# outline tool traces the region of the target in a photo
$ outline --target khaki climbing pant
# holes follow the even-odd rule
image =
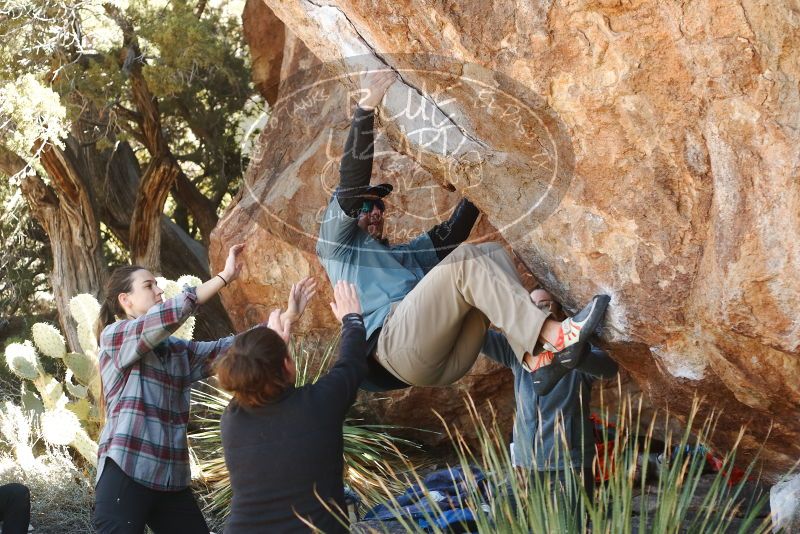
[[[376,360],[399,379],[411,385],[434,386],[450,384],[468,372],[479,355],[490,323],[504,332],[517,358],[521,361],[525,353],[533,351],[541,329],[548,315],[533,304],[519,278],[509,254],[496,242],[477,245],[462,244],[450,253],[440,264],[433,268],[403,300],[394,304],[382,327],[376,350]]]

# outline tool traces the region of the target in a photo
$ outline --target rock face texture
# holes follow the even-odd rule
[[[359,68],[392,68],[399,74],[380,111],[381,140],[374,178],[403,183],[395,205],[397,237],[433,224],[424,214],[444,216],[460,195],[468,196],[484,213],[482,234],[505,239],[538,280],[573,309],[598,292],[613,295],[604,337],[614,356],[655,404],[685,415],[696,392],[723,412],[713,444],[725,449],[735,442],[741,425],[748,425],[741,447],[752,453],[767,439],[763,456],[770,476],[786,471],[800,456],[800,192],[800,5],[792,1],[717,0],[645,2],[591,1],[402,2],[263,0],[286,28],[280,80],[285,80],[239,199],[228,211],[213,236],[213,263],[221,266],[223,245],[242,237],[253,243],[246,277],[224,297],[239,327],[261,317],[285,289],[285,279],[322,272],[313,255],[316,216],[333,186],[350,110],[346,92],[357,88]],[[306,327],[326,324],[324,295],[306,319]],[[314,56],[324,65],[299,76]],[[436,184],[451,185],[451,194]]]
[[[220,222],[212,237],[210,255],[215,266],[224,261],[228,245],[239,241],[248,244],[242,277],[222,294],[233,323],[239,330],[266,320],[272,308],[284,306],[290,284],[310,274],[320,281],[320,291],[296,329],[312,346],[323,345],[338,334],[339,326],[329,309],[332,293],[329,281],[315,254],[318,219],[338,181],[338,166],[349,127],[353,107],[346,85],[331,75],[301,41],[286,30],[278,51],[260,51],[263,42],[275,46],[274,40],[259,33],[259,28],[271,28],[276,18],[262,2],[248,2],[243,25],[253,47],[253,73],[266,100],[272,103],[269,119],[258,138],[242,191]],[[371,421],[407,427],[440,431],[443,425],[430,408],[435,408],[448,422],[467,422],[463,393],[469,392],[485,416],[492,410],[484,401],[490,399],[501,428],[510,429],[513,413],[513,388],[510,372],[482,358],[469,375],[450,388],[415,388],[396,393],[363,396],[357,408]],[[461,196],[442,187],[422,165],[391,147],[386,136],[377,136],[373,180],[392,183],[396,191],[388,200],[386,232],[393,241],[406,241],[447,218]],[[477,242],[482,237],[503,240],[483,216],[472,233]],[[448,441],[445,434],[411,432],[407,435],[433,446]],[[520,261],[520,276],[530,290],[537,282]],[[260,76],[274,68],[277,59],[277,79]]]

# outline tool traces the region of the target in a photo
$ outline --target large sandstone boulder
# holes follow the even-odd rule
[[[210,255],[215,266],[222,265],[228,245],[239,241],[247,244],[244,271],[239,281],[223,292],[224,303],[238,330],[266,320],[270,310],[284,305],[290,284],[309,274],[320,280],[320,292],[296,330],[308,345],[322,348],[338,334],[339,326],[329,309],[332,293],[329,281],[314,252],[319,218],[338,181],[338,166],[349,127],[353,105],[343,80],[331,79],[328,71],[301,41],[288,32],[281,36],[280,51],[256,52],[264,42],[274,42],[265,36],[250,40],[259,87],[274,87],[276,92],[264,91],[265,98],[273,104],[249,165],[241,192],[224,215],[212,236]],[[466,422],[465,393],[471,394],[483,416],[497,412],[499,426],[510,430],[513,414],[513,388],[510,372],[482,358],[470,374],[451,388],[415,388],[396,393],[362,396],[357,408],[368,421],[426,430],[406,434],[431,446],[448,442],[444,430],[432,407],[449,422]],[[386,136],[377,137],[373,180],[392,183],[396,190],[388,199],[386,230],[392,241],[403,242],[448,218],[461,196],[442,187],[425,167],[391,147]],[[258,35],[259,24],[271,28],[275,17],[263,3],[248,2],[243,25],[248,36]],[[502,238],[483,216],[473,232],[474,240]],[[537,283],[522,263],[517,262],[522,280],[531,290]],[[280,59],[280,89],[274,79],[262,75],[274,68],[275,57]]]
[[[259,255],[249,255],[249,278],[226,301],[245,305],[241,313],[256,316],[286,275],[321,274],[313,255],[314,215],[335,179],[335,161],[347,128],[346,91],[357,88],[357,76],[345,74],[361,67],[396,69],[401,79],[391,87],[381,111],[381,152],[377,174],[412,181],[397,200],[400,226],[419,205],[450,207],[460,193],[471,199],[498,232],[546,287],[573,309],[599,291],[613,295],[604,336],[614,356],[656,404],[685,415],[696,392],[722,411],[714,445],[730,447],[745,424],[744,451],[753,452],[766,440],[764,455],[770,476],[786,471],[800,456],[800,281],[800,36],[800,15],[791,1],[711,0],[694,2],[590,1],[403,2],[264,0],[274,15],[323,63],[343,95],[307,92],[301,115],[287,113],[260,138],[261,158],[252,163],[244,191],[217,228],[212,256],[219,265],[221,247],[234,237],[253,235]],[[449,184],[457,191],[449,195],[434,185]],[[312,317],[325,314],[321,298]],[[265,204],[273,222],[262,221]]]

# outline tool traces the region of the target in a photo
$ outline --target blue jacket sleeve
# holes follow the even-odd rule
[[[580,365],[576,366],[578,370],[592,377],[599,379],[606,379],[613,378],[618,373],[618,364],[609,356],[607,352],[593,345],[592,345],[589,353]]]
[[[505,336],[501,333],[493,330],[488,330],[481,351],[487,357],[503,365],[512,369],[520,365],[514,353]]]

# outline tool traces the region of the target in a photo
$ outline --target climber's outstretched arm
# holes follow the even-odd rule
[[[371,176],[374,151],[374,108],[379,104],[388,88],[396,78],[395,74],[391,71],[371,71],[361,76],[361,96],[358,106],[355,110],[350,129],[340,164],[340,182],[335,194],[341,208],[348,215],[360,207],[361,198],[368,187]]]

